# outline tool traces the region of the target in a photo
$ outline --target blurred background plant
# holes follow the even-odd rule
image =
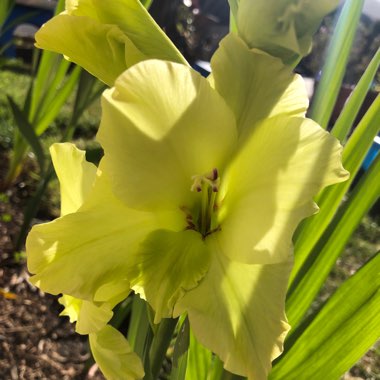
[[[345,144],[344,163],[352,174],[349,182],[326,189],[318,198],[321,214],[302,223],[295,236],[296,260],[287,303],[288,314],[293,328],[286,345],[286,352],[275,364],[271,379],[316,379],[325,372],[328,379],[336,378],[355,363],[375,341],[379,323],[378,280],[380,243],[379,238],[379,186],[380,160],[377,154],[380,143],[374,140],[379,131],[380,105],[378,94],[380,83],[379,63],[380,21],[372,16],[380,17],[380,8],[378,13],[368,10],[369,0],[364,3],[367,15],[360,12],[363,1],[346,0],[345,5],[326,17],[315,37],[312,53],[301,61],[295,70],[316,82],[310,115]],[[0,40],[2,61],[0,68],[0,208],[0,243],[1,265],[10,273],[16,273],[23,264],[24,257],[21,252],[26,233],[31,223],[56,217],[59,209],[58,187],[46,152],[49,145],[55,141],[74,140],[82,148],[87,148],[89,158],[97,162],[102,152],[94,140],[100,116],[99,96],[105,86],[80,68],[49,52],[38,53],[27,43],[29,37],[18,39],[18,49],[9,35],[7,40]],[[150,12],[193,66],[207,76],[208,63],[220,40],[229,31],[229,7],[225,0],[154,0]],[[40,10],[36,7],[27,7],[16,23],[11,12],[23,1],[0,0],[0,33],[14,33],[17,22],[29,19]],[[378,348],[374,346],[363,360],[350,370],[353,376],[365,379],[379,379],[380,363]],[[11,277],[4,275],[0,287],[17,292],[17,287],[6,283]],[[60,0],[56,12],[61,11],[64,2]],[[28,286],[21,290],[27,298]],[[18,60],[8,54],[19,55]],[[347,101],[355,85],[356,90]],[[372,156],[367,155],[372,148]]]

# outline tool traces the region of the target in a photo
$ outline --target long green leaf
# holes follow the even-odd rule
[[[330,133],[342,142],[344,142],[353,124],[364,101],[380,65],[380,48],[379,48],[367,68],[345,105],[334,126]]]
[[[32,90],[29,103],[30,103],[29,116],[30,120],[33,120],[37,111],[38,106],[45,94],[48,89],[53,77],[54,77],[55,69],[59,63],[62,59],[59,55],[46,51],[42,51],[40,60],[37,72],[33,82]]]
[[[69,68],[71,63],[64,59],[60,56],[57,56],[55,62],[55,66],[51,66],[49,70],[50,70],[49,78],[46,81],[43,94],[41,94],[41,98],[38,101],[37,107],[33,116],[33,120],[31,117],[30,119],[34,125],[38,123],[43,117],[54,105],[56,101],[57,94],[60,93],[65,84],[67,80],[73,74],[69,72]]]
[[[133,299],[132,308],[132,314],[127,337],[128,341],[135,352],[140,356],[142,355],[144,348],[145,341],[145,337],[150,327],[146,308],[146,304],[138,295],[134,295]]]
[[[343,153],[343,163],[345,168],[349,171],[351,175],[348,181],[332,186],[326,189],[315,199],[320,207],[319,213],[304,221],[300,226],[295,235],[295,262],[291,277],[291,285],[300,280],[300,271],[302,267],[307,259],[309,254],[324,232],[335,214],[344,196],[354,179],[368,151],[373,143],[374,138],[380,129],[379,119],[380,111],[380,94],[375,100],[357,127],[345,146]]]
[[[147,309],[147,303],[137,295],[134,295],[133,300],[130,324],[128,330],[127,338],[133,350],[143,361],[145,374],[144,380],[152,380],[149,358],[149,352],[153,337],[153,333],[150,326]]]
[[[338,258],[343,251],[351,236],[363,218],[380,196],[380,156],[379,154],[368,171],[361,179],[355,188],[349,199],[338,212],[322,237],[314,248],[309,257],[302,270],[304,275],[294,291],[290,293],[290,295],[287,300],[287,314],[291,325],[294,327],[300,322],[319,291]]]
[[[309,114],[310,117],[317,122],[324,128],[326,128],[332,113],[343,79],[358,23],[359,21],[364,0],[346,0],[337,24],[335,31],[328,48],[326,61],[323,67],[321,80],[317,88]]]
[[[186,377],[186,380],[197,380],[202,378],[206,378],[206,375],[209,371],[212,365],[212,359],[213,361],[212,353],[199,343],[196,339],[192,331],[190,331],[190,344],[188,358]]]
[[[10,12],[14,6],[15,2],[15,0],[1,0],[0,5],[0,30],[3,24],[6,20]]]
[[[42,197],[45,192],[50,181],[55,175],[55,172],[52,163],[50,163],[41,181],[38,183],[37,188],[33,195],[28,201],[23,213],[24,219],[19,234],[17,238],[15,249],[19,251],[24,249],[26,237],[30,229],[31,222],[37,213],[41,202]]]
[[[321,379],[336,380],[356,362],[376,341],[380,335],[380,254],[376,254],[370,261],[340,287],[330,298],[296,342],[275,365],[270,377],[271,380]]]
[[[359,169],[361,164],[372,144],[374,138],[380,130],[380,94],[379,94],[359,125],[348,141],[344,149],[342,158],[345,166],[350,172],[352,176],[356,174]]]
[[[13,115],[15,121],[19,131],[32,148],[35,154],[40,167],[41,172],[43,172],[45,167],[45,158],[43,150],[39,140],[35,133],[33,128],[28,121],[27,117],[10,96],[7,96]]]
[[[132,306],[133,296],[129,296],[123,301],[119,304],[116,307],[113,311],[114,313],[112,318],[109,324],[117,329],[120,329],[127,318],[131,313]]]
[[[189,349],[190,337],[190,327],[189,322],[187,316],[180,327],[176,340],[174,348],[172,370],[170,380],[182,380],[189,379],[186,375],[187,366]]]
[[[78,86],[71,119],[70,124],[75,125],[86,108],[90,105],[97,99],[106,88],[107,86],[89,73],[82,69],[79,77]]]
[[[62,57],[60,55],[46,51],[44,51],[41,56],[37,74],[33,86],[33,93],[31,94],[29,114],[29,120],[34,120],[37,109],[44,96],[45,93],[54,77],[56,71],[55,68],[58,63],[62,61]],[[56,15],[63,11],[65,7],[65,0],[59,0],[55,11],[55,15]]]
[[[77,65],[71,73],[70,76],[59,91],[58,91],[54,100],[50,105],[50,109],[45,112],[37,122],[36,127],[36,134],[39,135],[43,133],[49,125],[57,116],[61,108],[67,99],[74,89],[78,81],[80,73],[82,69]]]
[[[158,378],[159,373],[168,348],[178,321],[178,319],[168,318],[162,319],[154,336],[150,350],[150,354],[151,372],[154,379]]]

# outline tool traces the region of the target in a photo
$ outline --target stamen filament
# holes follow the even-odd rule
[[[196,175],[192,177],[193,183],[191,189],[191,191],[201,192],[201,203],[200,212],[197,217],[197,230],[201,233],[204,238],[215,230],[217,230],[214,225],[217,194],[219,188],[220,180],[217,168],[204,175]],[[192,218],[187,216],[187,226],[191,229],[193,225]]]
[[[203,236],[205,236],[208,230],[207,226],[208,222],[207,223],[208,218],[209,200],[209,191],[210,187],[207,183],[203,183],[202,186],[202,190],[201,211],[201,216],[200,227],[201,231],[200,231]]]

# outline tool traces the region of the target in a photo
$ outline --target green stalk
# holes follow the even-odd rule
[[[128,297],[118,305],[116,307],[114,310],[114,314],[110,322],[109,323],[118,330],[121,327],[123,323],[126,319],[131,313],[133,297],[131,296],[129,297]]]
[[[174,330],[177,324],[178,319],[166,318],[162,320],[154,337],[151,348],[150,353],[151,371],[153,379],[157,379],[164,359],[172,338]]]

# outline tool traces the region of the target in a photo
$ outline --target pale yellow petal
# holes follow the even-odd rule
[[[138,264],[134,270],[136,279],[131,281],[131,285],[134,290],[142,295],[150,304],[155,312],[154,323],[160,322],[161,318],[168,318],[172,317],[173,308],[176,303],[183,295],[187,291],[195,287],[208,270],[210,258],[209,252],[204,242],[200,233],[190,230],[175,232],[162,230],[158,230],[151,233],[141,245],[140,249],[137,254],[136,261]]]
[[[301,77],[292,73],[291,68],[284,66],[280,59],[271,56],[259,50],[251,49],[236,35],[230,34],[221,41],[220,46],[214,55],[211,62],[213,73],[212,78],[215,88],[222,96],[233,111],[236,117],[238,130],[243,139],[254,129],[257,122],[262,119],[282,114],[293,116],[304,116],[308,105],[308,99],[305,86]]]
[[[62,13],[52,19],[42,27],[36,35],[36,46],[42,49],[64,54],[66,58],[81,66],[105,83],[111,86],[119,75],[130,66],[142,60],[147,58],[120,29],[117,25],[102,24],[91,18],[79,16],[74,16]]]
[[[133,380],[142,379],[144,375],[144,369],[140,358],[132,351],[128,342],[125,338],[119,331],[112,327],[107,325],[101,331],[89,335],[90,346],[93,355],[96,361],[107,380]]]
[[[113,315],[112,309],[115,305],[112,303],[95,303],[66,295],[64,295],[58,300],[65,308],[60,315],[69,317],[71,323],[76,322],[75,329],[77,333],[85,335],[99,331],[109,322]]]
[[[281,116],[265,120],[257,125],[254,132],[232,162],[223,180],[223,187],[220,194],[220,224],[222,230],[218,237],[227,254],[231,259],[260,264],[275,263],[288,260],[292,247],[292,236],[298,223],[304,218],[313,214],[317,209],[312,198],[324,187],[348,179],[348,173],[342,168],[341,157],[342,148],[337,140],[309,119],[282,117]]]
[[[149,233],[158,228],[179,229],[183,228],[184,222],[182,212],[178,211],[170,213],[154,213],[137,211],[128,208],[114,196],[104,175],[99,171],[93,190],[78,211],[59,218],[52,222],[34,226],[29,234],[26,245],[28,260],[28,269],[33,275],[30,280],[45,291],[54,294],[64,293],[87,301],[109,301],[129,290],[129,282],[126,274],[128,269],[135,264],[131,260],[141,243]]]
[[[212,89],[206,80],[193,70],[183,65],[155,60],[149,60],[136,65],[122,74],[117,80],[114,88],[106,91],[102,98],[103,114],[98,138],[104,149],[105,170],[110,176],[114,191],[128,206],[151,210],[189,206],[194,195],[190,190],[193,176],[208,173],[215,168],[222,169],[236,143],[236,129],[233,115],[218,93]]]
[[[95,165],[86,161],[85,156],[85,151],[78,150],[73,144],[67,143],[60,144],[56,143],[50,147],[50,152],[54,167],[60,184],[61,204],[61,215],[64,215],[75,212],[83,203],[86,197],[90,192],[96,177],[96,173],[97,169]]]
[[[271,361],[282,352],[284,339],[289,327],[286,321],[284,309],[288,277],[291,269],[291,261],[270,265],[249,265],[231,261],[224,256],[223,249],[219,244],[215,233],[205,240],[214,253],[210,269],[198,287],[186,293],[177,306],[177,313],[188,312],[191,327],[198,341],[218,355],[224,363],[224,367],[229,371],[244,376],[248,376],[248,380],[266,380],[271,367]]]

